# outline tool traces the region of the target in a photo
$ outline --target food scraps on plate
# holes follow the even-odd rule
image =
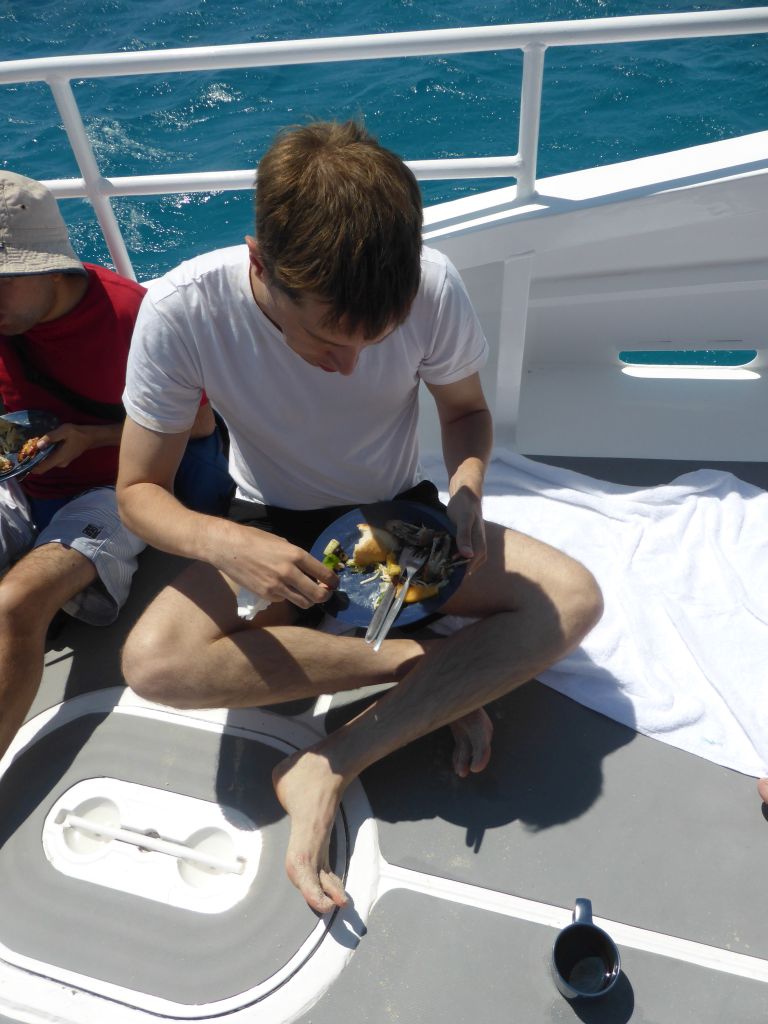
[[[359,536],[350,554],[346,551],[338,540],[332,539],[324,546],[322,562],[328,567],[339,572],[345,568],[350,571],[370,574],[365,583],[379,583],[379,598],[390,582],[395,583],[398,591],[401,585],[399,579],[401,574],[398,557],[405,546],[428,552],[422,568],[415,574],[405,598],[405,603],[409,604],[435,597],[448,582],[453,568],[465,562],[456,560],[453,539],[448,531],[395,519],[386,522],[384,527],[374,526],[364,522],[357,524]]]

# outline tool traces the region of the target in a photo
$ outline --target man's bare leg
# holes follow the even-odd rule
[[[465,615],[488,615],[431,648],[399,683],[349,723],[305,751],[300,752],[277,765],[273,778],[278,799],[291,816],[292,828],[286,860],[287,873],[312,908],[323,913],[347,901],[341,881],[329,870],[328,849],[332,825],[345,788],[369,765],[420,736],[461,719],[540,673],[575,647],[598,620],[602,608],[599,591],[590,574],[583,567],[551,549],[507,530],[504,538],[489,523],[489,537],[497,555],[451,600],[450,611]],[[523,572],[499,568],[518,564]],[[494,610],[505,603],[515,610]],[[501,559],[501,544],[506,548],[506,561]]]
[[[763,778],[758,781],[757,787],[759,795],[764,803],[768,804],[768,778]]]
[[[6,751],[21,725],[38,690],[43,670],[46,632],[55,613],[70,599],[96,579],[96,571],[92,563],[79,552],[51,543],[34,549],[11,568],[0,582],[0,620],[4,624],[0,634],[0,756]]]
[[[582,566],[546,545],[488,523],[489,561],[447,602],[446,612],[483,618],[455,636],[427,645],[415,639],[393,639],[375,653],[363,640],[328,635],[290,625],[292,614],[287,606],[273,606],[249,624],[237,620],[233,585],[209,565],[195,564],[154,600],[127,640],[122,664],[127,683],[144,698],[181,708],[258,706],[395,681],[399,683],[356,719],[315,746],[279,765],[274,778],[278,797],[293,819],[287,871],[312,907],[322,912],[345,899],[340,882],[330,876],[326,857],[330,832],[343,790],[366,766],[423,734],[470,716],[455,727],[464,732],[464,752],[455,763],[459,772],[484,767],[489,755],[490,724],[481,708],[558,660],[576,646],[601,615],[600,593],[592,577]]]
[[[272,606],[249,623],[237,619],[234,586],[212,567],[195,563],[151,603],[128,638],[123,653],[123,669],[127,683],[146,699],[180,708],[254,707],[267,705],[371,685],[390,684],[403,676],[425,652],[426,642],[413,639],[392,640],[376,653],[363,639],[330,635],[293,624],[297,611],[287,604]]]
[[[127,683],[145,699],[181,708],[261,706],[371,685],[383,685],[399,681],[432,644],[443,643],[441,639],[414,638],[388,641],[378,653],[361,639],[334,636],[295,626],[296,610],[288,605],[273,606],[250,623],[237,619],[234,597],[237,588],[212,567],[195,563],[153,601],[129,637],[123,653],[123,670]],[[480,708],[452,726],[455,739],[454,769],[461,776],[483,769],[490,755],[491,721]]]

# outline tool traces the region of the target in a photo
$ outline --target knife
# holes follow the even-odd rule
[[[395,585],[391,580],[383,593],[380,602],[376,608],[364,638],[366,642],[373,643],[376,639],[379,629],[391,606],[395,595]]]
[[[386,637],[402,606],[409,588],[413,570],[410,570],[410,575],[405,578],[401,585],[400,591],[395,601],[390,601],[388,610],[383,617],[380,628],[373,638],[373,650],[378,652],[383,641]]]

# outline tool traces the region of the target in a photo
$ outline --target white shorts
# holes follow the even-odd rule
[[[25,496],[14,480],[0,486],[0,568],[5,568],[33,548],[54,542],[77,551],[93,563],[98,575],[96,581],[64,605],[65,612],[92,625],[107,625],[115,620],[128,595],[132,577],[137,567],[137,557],[146,544],[125,528],[118,515],[114,488],[104,487],[88,491],[74,498],[55,514],[48,525],[38,534],[33,522]]]

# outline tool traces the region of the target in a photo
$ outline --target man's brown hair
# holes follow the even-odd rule
[[[380,145],[358,122],[350,121],[344,123],[322,122],[282,130],[259,164],[255,198],[257,239],[269,279],[296,301],[308,294],[329,304],[326,324],[372,338],[405,319],[419,287],[422,219],[421,192],[414,176],[398,156]]]

